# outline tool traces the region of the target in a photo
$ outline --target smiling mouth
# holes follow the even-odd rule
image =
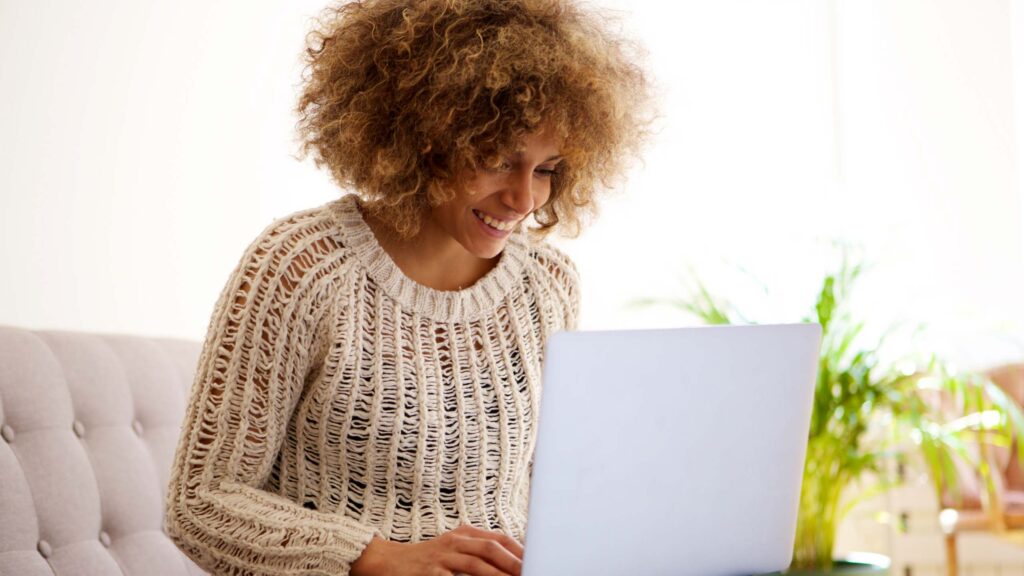
[[[478,218],[493,229],[504,232],[510,231],[514,228],[518,221],[499,221],[479,211],[474,209],[473,212]]]

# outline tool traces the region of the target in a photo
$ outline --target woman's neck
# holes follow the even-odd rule
[[[468,252],[459,242],[447,235],[429,219],[425,218],[419,232],[411,239],[403,239],[384,222],[361,210],[364,220],[383,249],[407,277],[419,284],[436,290],[451,291],[467,288],[484,276],[498,264],[500,255],[490,259],[482,259]]]

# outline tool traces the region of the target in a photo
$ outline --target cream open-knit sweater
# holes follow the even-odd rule
[[[402,273],[363,220],[355,194],[274,221],[249,245],[216,302],[198,365],[173,466],[165,506],[165,531],[180,549],[211,574],[252,575],[316,574],[345,575],[374,535],[401,542],[424,541],[465,523],[524,539],[532,455],[535,443],[544,343],[554,331],[575,329],[579,310],[578,272],[569,257],[545,242],[531,242],[523,230],[512,233],[496,267],[468,289],[442,292],[416,283]]]

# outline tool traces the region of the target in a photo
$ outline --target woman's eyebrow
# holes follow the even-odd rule
[[[561,155],[554,155],[542,161],[542,163],[560,160],[563,158]],[[518,159],[522,158],[523,154],[521,153],[515,153],[514,158]]]
[[[561,160],[564,156],[557,154],[550,157],[542,162],[549,162],[555,160]],[[519,150],[520,151],[515,151],[511,156],[517,159],[523,157],[523,151]]]

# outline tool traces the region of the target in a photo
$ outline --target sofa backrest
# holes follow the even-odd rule
[[[19,328],[0,325],[0,575],[51,576],[115,575],[120,576],[198,575],[205,574],[175,547],[162,530],[163,499],[201,343],[176,339]]]

